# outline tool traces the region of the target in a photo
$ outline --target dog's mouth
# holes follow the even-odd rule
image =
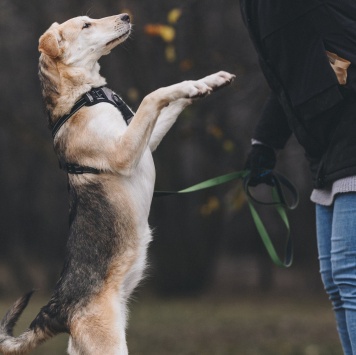
[[[128,30],[123,34],[116,38],[112,40],[107,43],[106,42],[106,46],[110,46],[121,40],[122,38],[127,37],[130,33],[131,30],[130,29]]]

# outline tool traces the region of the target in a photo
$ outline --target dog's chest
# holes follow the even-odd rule
[[[111,105],[107,103],[103,103],[96,106],[91,107],[86,111],[91,113],[90,118],[88,123],[88,127],[91,131],[96,132],[97,136],[102,140],[111,140],[115,139],[118,134],[123,134],[127,128],[127,125],[121,113],[116,108]]]
[[[152,199],[155,181],[155,169],[153,160],[151,152],[147,148],[137,167],[130,178],[131,191],[136,208],[140,211],[140,214],[143,214],[147,219]]]

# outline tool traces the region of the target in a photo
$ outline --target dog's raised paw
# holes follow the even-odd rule
[[[187,81],[187,91],[188,93],[187,98],[192,98],[190,99],[198,98],[202,98],[210,94],[211,93],[213,89],[206,83],[201,81]]]
[[[198,81],[206,83],[209,87],[211,87],[213,91],[226,86],[232,83],[236,77],[235,75],[224,71],[221,71],[214,74],[208,76]]]

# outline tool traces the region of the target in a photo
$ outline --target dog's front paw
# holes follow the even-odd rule
[[[215,91],[219,89],[232,83],[236,77],[235,75],[229,73],[224,71],[220,71],[220,72],[210,75],[204,78],[199,80],[199,82],[202,82],[209,86],[213,91]]]
[[[186,86],[187,94],[186,98],[192,99],[201,98],[205,97],[211,93],[213,89],[207,84],[205,82],[199,81],[187,81],[184,83],[188,86]]]

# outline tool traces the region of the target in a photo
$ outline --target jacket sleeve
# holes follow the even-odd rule
[[[265,103],[262,111],[261,116],[255,128],[253,136],[254,139],[273,148],[278,149],[283,149],[286,143],[291,136],[292,132],[288,124],[287,117],[276,95],[272,91],[270,95]]]

